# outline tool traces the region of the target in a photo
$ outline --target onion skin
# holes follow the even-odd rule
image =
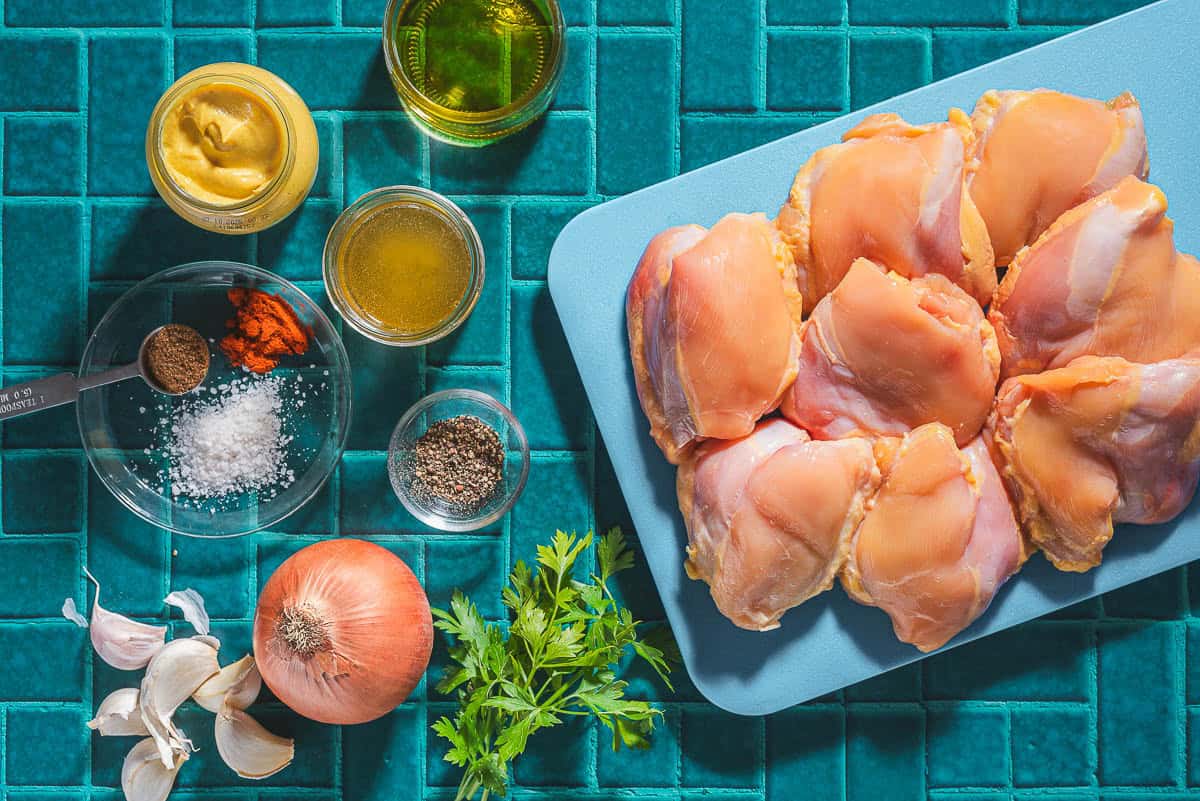
[[[380,718],[405,700],[421,679],[429,661],[433,642],[432,620],[427,597],[418,579],[401,559],[380,546],[357,539],[337,539],[314,543],[288,558],[270,578],[261,593],[254,619],[253,642],[255,659],[264,682],[281,701],[297,713],[319,722],[333,724],[359,724]],[[305,609],[324,621],[327,640],[315,653],[304,655],[291,646],[278,629],[278,621],[287,609]]]

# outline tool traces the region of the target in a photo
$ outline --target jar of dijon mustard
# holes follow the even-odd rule
[[[167,90],[154,108],[146,133],[146,156],[152,181],[165,202],[177,213],[199,227],[220,233],[241,234],[263,230],[286,217],[306,198],[315,177],[319,153],[316,129],[309,109],[292,87],[274,74],[253,65],[229,62],[206,65],[186,74]]]

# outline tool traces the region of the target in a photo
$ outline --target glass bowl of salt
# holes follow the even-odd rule
[[[485,393],[469,389],[451,389],[434,393],[418,401],[403,415],[391,435],[387,463],[390,482],[401,503],[416,518],[430,527],[451,532],[475,531],[495,524],[512,508],[525,486],[530,468],[530,448],[521,424],[506,406]]]
[[[122,504],[152,525],[194,537],[232,537],[275,526],[314,497],[335,470],[345,446],[351,415],[351,377],[348,357],[338,333],[322,309],[301,288],[265,270],[234,262],[209,260],[163,270],[121,294],[97,324],[84,351],[79,370],[80,378],[137,360],[138,345],[147,332],[167,323],[182,323],[196,329],[210,345],[210,369],[200,387],[177,398],[160,394],[141,381],[128,381],[88,390],[77,401],[77,417],[85,451],[100,481]],[[274,355],[265,363],[248,360],[243,341],[223,342],[232,333],[244,333],[238,324],[249,300],[265,305],[253,308],[257,325],[271,323],[265,313],[274,312],[277,324],[293,329],[293,351]],[[276,366],[263,373],[252,372],[246,364],[262,370],[278,358]]]

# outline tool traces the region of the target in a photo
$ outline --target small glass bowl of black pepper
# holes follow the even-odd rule
[[[455,532],[473,531],[492,525],[511,509],[525,486],[530,466],[529,446],[522,426],[506,406],[483,392],[467,389],[452,389],[431,394],[414,404],[401,418],[390,439],[387,467],[392,488],[406,509],[420,521],[436,529]]]

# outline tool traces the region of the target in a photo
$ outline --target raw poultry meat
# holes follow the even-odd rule
[[[626,302],[628,331],[637,390],[654,439],[671,463],[676,463],[696,440],[709,437],[732,438],[748,435],[762,416],[774,410],[795,376],[802,308],[795,284],[795,269],[777,232],[764,215],[730,214],[718,221],[709,232],[696,224],[668,229],[651,240],[629,285]]]
[[[1060,369],[1010,379],[1002,386],[988,428],[1006,481],[1030,538],[1060,570],[1084,571],[1100,563],[1102,550],[1112,537],[1114,522],[1151,523],[1167,521],[1181,512],[1192,498],[1200,471],[1200,357],[1167,360],[1151,364],[1135,364],[1121,358],[1085,356]]]
[[[1062,367],[1081,355],[1113,355],[1144,363],[1179,356],[1200,345],[1200,265],[1195,258],[1177,252],[1173,240],[1173,222],[1165,216],[1168,201],[1157,187],[1129,176],[1112,189],[1065,213],[1030,247],[1017,256],[999,288],[989,314],[999,340],[1004,377]]]
[[[950,427],[959,445],[965,445],[981,430],[994,398],[1000,362],[995,335],[977,302],[942,275],[932,274],[908,280],[865,259],[857,259],[835,290],[820,301],[801,330],[802,343],[796,380],[780,406],[785,416],[820,439],[857,435],[901,435],[923,423],[941,422]]]
[[[948,122],[913,127],[895,114],[871,115],[843,136],[843,143],[820,149],[800,170],[776,222],[796,260],[800,288],[807,310],[835,288],[856,258],[866,257],[908,278],[938,272],[956,283],[985,305],[997,284],[990,243],[984,223],[964,187],[965,150],[972,136],[969,122],[963,112],[954,112]]]
[[[1006,493],[981,436],[960,451],[948,427],[935,422],[916,429],[904,437],[880,439],[875,449],[883,481],[853,539],[841,580],[848,593],[858,602],[879,607],[890,616],[897,638],[926,652],[939,648],[983,613],[1004,581],[1016,572],[1028,554]]]
[[[689,534],[687,571],[690,577],[705,580],[720,611],[739,627],[754,630],[773,630],[784,612],[830,587],[845,557],[850,535],[861,519],[865,504],[880,480],[869,441],[855,438],[831,442],[812,441],[805,431],[777,418],[761,422],[750,436],[732,441],[702,443],[681,467],[677,479],[679,501]]]
[[[1148,173],[1147,145],[1140,106],[1133,96],[1126,92],[1107,103],[1044,89],[1029,91],[987,91],[978,102],[972,116],[975,137],[968,161],[969,194],[987,226],[997,266],[1007,265],[1022,247],[1031,243],[1065,211],[1114,186],[1124,177],[1132,175],[1144,179]]]

